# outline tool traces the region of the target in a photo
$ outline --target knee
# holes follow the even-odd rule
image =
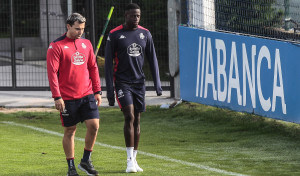
[[[71,137],[75,136],[76,128],[76,126],[71,126],[73,127],[65,127],[64,135],[67,137]]]
[[[124,116],[125,120],[125,123],[128,124],[133,124],[134,120],[134,116],[130,114]]]
[[[97,133],[99,128],[99,120],[97,119],[89,119],[91,120],[87,120],[85,121],[87,129],[89,133]]]
[[[89,131],[95,133],[97,133],[99,129],[99,124],[94,124],[89,126]]]
[[[135,123],[134,122],[135,117],[134,114],[134,109],[133,105],[129,105],[122,109],[124,117],[124,120],[126,125],[131,124]]]

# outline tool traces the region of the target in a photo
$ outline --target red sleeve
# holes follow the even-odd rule
[[[89,41],[90,47],[90,52],[88,62],[88,68],[90,77],[92,81],[92,85],[93,91],[94,93],[100,91],[101,91],[101,85],[99,72],[97,64],[97,62],[96,58],[94,54],[93,48],[90,42]]]
[[[53,98],[60,97],[61,97],[60,90],[59,91],[58,75],[60,59],[60,51],[59,47],[54,43],[51,43],[48,49],[47,54],[47,70],[49,83]]]

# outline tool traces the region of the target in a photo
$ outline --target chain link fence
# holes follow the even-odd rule
[[[237,33],[242,34],[281,40],[286,40],[291,42],[300,43],[300,25],[299,27],[300,19],[300,0],[185,0],[181,1],[182,9],[182,24],[187,26],[200,28],[208,30],[213,30]]]

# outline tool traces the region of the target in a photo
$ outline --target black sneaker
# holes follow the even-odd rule
[[[78,166],[79,169],[85,172],[86,172],[87,175],[92,176],[98,176],[98,172],[97,172],[92,164],[92,161],[90,160],[86,161],[88,162],[81,161],[79,165]]]
[[[75,168],[76,167],[71,167],[68,172],[67,175],[68,176],[79,176]]]

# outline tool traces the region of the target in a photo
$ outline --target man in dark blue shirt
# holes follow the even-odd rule
[[[144,57],[147,56],[152,74],[155,89],[158,96],[162,95],[162,91],[159,74],[159,69],[154,46],[151,34],[147,29],[138,25],[140,20],[140,8],[137,4],[131,3],[126,7],[125,14],[125,23],[110,31],[107,41],[105,53],[105,72],[107,92],[107,96],[110,106],[113,106],[115,101],[114,94],[114,88],[116,92],[116,98],[121,109],[124,115],[125,122],[124,123],[124,132],[127,154],[127,167],[126,172],[141,172],[144,170],[137,165],[136,157],[140,135],[140,120],[141,112],[145,112],[145,76],[143,71]]]

